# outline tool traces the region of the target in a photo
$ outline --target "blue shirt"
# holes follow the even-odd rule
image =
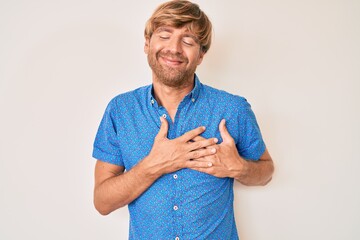
[[[173,173],[164,175],[139,197],[128,205],[130,216],[130,223],[129,238],[134,240],[143,239],[159,240],[170,239],[190,240],[195,239],[214,239],[231,240],[238,239],[237,229],[235,223],[233,204],[233,178],[219,178],[190,169],[183,169]],[[102,161],[122,166],[128,171],[140,161],[149,154],[160,127],[160,116],[164,115],[168,116],[166,109],[158,104],[153,95],[152,84],[126,93],[121,94],[112,99],[107,108],[100,125],[94,144],[93,157]],[[174,121],[168,120],[169,124],[168,139],[174,139],[199,126],[206,126],[206,131],[201,135],[206,138],[217,137],[220,144],[222,140],[218,127],[221,119],[225,118],[228,131],[234,139],[240,155],[249,160],[258,160],[265,150],[265,146],[257,122],[249,104],[245,98],[227,93],[202,84],[195,74],[195,84],[193,89],[179,104]]]

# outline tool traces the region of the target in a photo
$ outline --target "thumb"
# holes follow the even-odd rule
[[[226,127],[226,120],[224,119],[222,119],[219,125],[219,128],[220,134],[223,140],[223,142],[228,143],[228,142],[232,142],[233,140],[233,139],[228,131]]]
[[[160,120],[161,124],[160,129],[157,135],[157,137],[161,139],[166,138],[167,138],[168,130],[168,124],[167,120],[163,117],[160,117]]]

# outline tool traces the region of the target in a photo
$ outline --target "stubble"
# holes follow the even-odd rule
[[[173,88],[179,89],[187,87],[193,83],[193,77],[196,69],[196,65],[191,67],[187,69],[186,66],[180,68],[176,68],[169,66],[160,64],[159,59],[161,57],[168,57],[172,59],[177,59],[183,62],[184,66],[188,63],[188,59],[179,54],[173,54],[169,52],[161,52],[154,53],[150,50],[147,57],[149,65],[150,66],[158,81],[167,86]]]

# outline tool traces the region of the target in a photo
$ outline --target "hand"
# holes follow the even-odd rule
[[[237,178],[243,175],[246,170],[247,162],[240,156],[236,147],[234,139],[232,138],[227,129],[225,123],[225,118],[220,122],[219,127],[220,133],[223,140],[221,144],[214,145],[207,147],[212,149],[215,148],[216,150],[216,154],[209,155],[200,157],[193,160],[194,162],[205,163],[210,166],[207,168],[198,168],[196,167],[192,169],[202,172],[207,173],[214,176],[222,178],[226,177]],[[204,138],[200,136],[197,136],[193,139],[195,142],[204,141]]]
[[[144,167],[148,170],[150,174],[156,177],[159,177],[164,174],[169,173],[185,168],[196,168],[198,169],[209,168],[208,163],[203,161],[192,161],[192,159],[200,159],[204,157],[212,155],[216,152],[215,148],[210,146],[216,146],[217,140],[216,138],[206,139],[202,139],[195,142],[189,142],[196,137],[200,137],[200,134],[205,131],[205,127],[199,127],[190,131],[179,137],[171,140],[167,138],[168,128],[168,122],[162,117],[160,118],[161,124],[160,130],[154,140],[154,144],[148,156],[143,161]]]

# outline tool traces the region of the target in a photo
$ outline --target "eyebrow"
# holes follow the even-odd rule
[[[169,28],[165,27],[160,27],[156,29],[155,32],[156,33],[163,32],[163,31],[171,33],[173,32],[173,30]]]

